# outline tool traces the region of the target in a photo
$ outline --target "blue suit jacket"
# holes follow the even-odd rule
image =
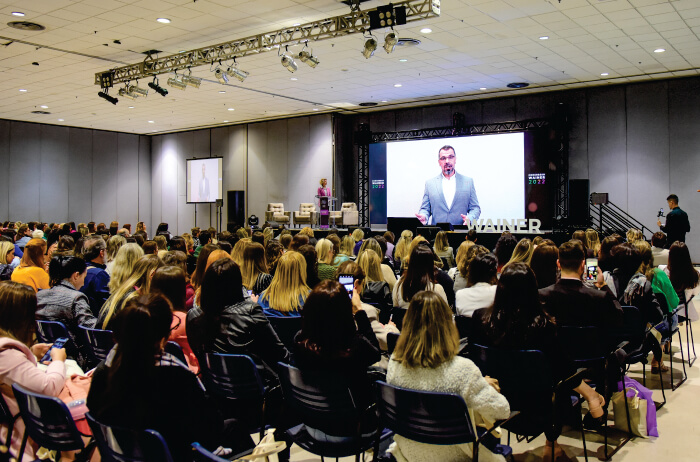
[[[466,214],[471,222],[479,218],[481,211],[474,185],[473,179],[455,172],[456,178],[456,192],[451,207],[448,208],[442,189],[442,174],[439,175],[426,181],[424,195],[419,213],[429,218],[428,223],[434,224],[444,222],[448,222],[452,224],[463,224],[463,220],[460,214]]]

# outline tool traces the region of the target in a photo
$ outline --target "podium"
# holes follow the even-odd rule
[[[338,199],[334,197],[330,196],[315,195],[319,202],[319,227],[322,229],[328,229],[329,227],[330,207],[332,207],[332,203]]]

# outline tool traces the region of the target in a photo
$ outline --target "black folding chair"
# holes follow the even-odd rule
[[[80,326],[84,336],[87,349],[88,360],[94,365],[98,364],[107,358],[107,356],[115,344],[112,331],[96,329]]]
[[[25,429],[18,457],[21,461],[24,454],[29,436],[38,445],[50,450],[56,450],[56,461],[60,460],[62,451],[82,451],[76,456],[76,460],[83,461],[89,460],[93,447],[93,440],[86,446],[83,441],[82,436],[88,436],[80,433],[76,426],[72,416],[65,403],[57,398],[31,392],[17,384],[13,384],[12,388],[20,410],[20,414],[25,425]]]
[[[6,438],[5,446],[10,447],[11,445],[11,439],[14,427],[15,421],[19,418],[20,414],[13,415],[6,402],[3,396],[0,393],[0,425],[7,425],[8,427],[7,440]]]
[[[450,445],[472,443],[473,453],[472,461],[478,461],[479,445],[485,445],[493,452],[513,459],[512,449],[508,446],[496,443],[496,439],[489,436],[491,431],[516,416],[518,412],[512,413],[509,419],[497,421],[491,429],[479,429],[479,434],[473,427],[467,406],[463,398],[457,394],[412,390],[391,385],[379,380],[375,385],[377,408],[381,425],[404,437],[421,443],[437,445]],[[375,443],[375,454],[379,453],[379,439]]]
[[[399,330],[402,330],[402,325],[403,319],[406,313],[407,309],[406,309],[399,307],[393,307],[392,312],[391,319],[392,321],[396,326]]]
[[[301,328],[302,318],[299,316],[293,317],[269,317],[267,318],[280,340],[290,352],[294,351],[294,338]]]
[[[692,322],[689,316],[688,311],[688,306],[695,296],[693,295],[688,299],[686,301],[685,291],[681,291],[678,293],[680,301],[678,305],[683,307],[683,313],[684,321],[686,325],[686,350],[688,353],[688,367],[692,367],[697,357],[695,350],[692,326]],[[693,354],[692,361],[690,354],[691,346]]]
[[[388,333],[387,334],[387,351],[390,356],[393,352],[396,346],[400,334],[391,332],[390,332]]]
[[[180,345],[173,341],[168,341],[164,347],[164,351],[172,355],[180,361],[185,365],[188,365],[185,355]]]
[[[279,376],[286,403],[300,418],[303,423],[288,430],[287,434],[298,446],[311,453],[319,456],[339,458],[355,455],[355,460],[359,462],[361,454],[373,447],[376,439],[384,440],[390,437],[392,433],[379,427],[376,419],[374,403],[363,409],[358,408],[354,397],[345,380],[333,375],[320,372],[304,372],[288,364],[278,363],[280,371]],[[342,441],[332,442],[315,438],[318,431],[335,437]]]
[[[156,430],[135,430],[119,427],[106,425],[95,420],[91,414],[87,412],[86,416],[94,437],[103,462],[173,462],[171,454],[162,436]]]
[[[67,328],[63,323],[56,321],[49,321],[37,320],[37,336],[40,342],[47,343],[52,343],[59,338],[66,338],[71,339]]]
[[[472,318],[470,317],[460,315],[456,315],[454,318],[455,324],[459,333],[460,339],[468,339],[470,335],[472,326]]]
[[[659,293],[654,293],[661,307],[663,313],[665,313],[664,317],[669,328],[668,335],[662,338],[661,344],[668,343],[669,359],[670,362],[669,369],[671,388],[673,392],[687,380],[687,372],[685,366],[685,361],[683,345],[680,330],[677,325],[675,329],[671,330],[673,323],[673,317],[678,315],[682,307],[680,304],[671,312],[670,312],[667,301],[664,295]],[[674,382],[673,375],[673,360],[674,356],[673,349],[673,338],[674,334],[678,334],[678,340],[681,357],[681,364],[683,369],[683,373],[679,382]]]

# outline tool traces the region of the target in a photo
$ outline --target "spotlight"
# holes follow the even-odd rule
[[[126,87],[128,92],[134,94],[136,95],[134,96],[140,96],[147,97],[148,93],[148,90],[146,89],[141,88],[136,85],[127,85]]]
[[[389,54],[393,51],[395,47],[398,42],[398,37],[396,33],[392,31],[393,32],[391,32],[385,36],[385,43],[383,47],[384,47],[385,51]]]
[[[136,100],[139,96],[135,94],[130,92],[129,91],[126,86],[125,88],[120,88],[118,91],[119,96],[125,97],[132,100]]]
[[[148,86],[158,93],[159,94],[164,97],[168,94],[168,90],[160,86],[159,86],[157,78],[156,79],[155,77],[153,82],[148,83]]]
[[[221,67],[217,67],[214,72],[215,76],[219,81],[222,84],[226,84],[230,81],[227,74]]]
[[[202,79],[197,77],[194,77],[190,75],[188,75],[182,77],[182,81],[187,85],[197,88],[199,88],[201,84]]]
[[[105,92],[102,92],[102,91],[98,93],[98,96],[102,98],[115,105],[118,103],[118,98],[110,96]]]
[[[281,59],[281,63],[288,71],[292,73],[296,71],[298,68],[298,66],[291,56],[287,54],[284,54]]]
[[[373,38],[371,37],[365,42],[364,47],[362,53],[365,58],[368,59],[372,56],[374,52],[377,48],[377,41]]]
[[[298,57],[301,61],[305,63],[311,67],[314,68],[319,64],[319,60],[309,52],[303,50],[299,53]]]
[[[176,73],[175,77],[172,77],[168,79],[167,84],[170,86],[183,91],[187,88],[187,84],[180,78],[179,78]]]
[[[227,70],[227,74],[230,76],[235,78],[242,82],[249,76],[249,72],[242,70],[241,70],[236,67],[229,67]]]

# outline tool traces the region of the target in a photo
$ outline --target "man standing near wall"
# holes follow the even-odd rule
[[[685,234],[690,231],[690,226],[688,216],[686,212],[680,209],[678,202],[678,195],[672,194],[667,197],[668,206],[671,210],[666,217],[666,223],[664,226],[659,219],[657,223],[661,230],[666,233],[667,237],[666,247],[669,248],[675,241],[685,242]]]

